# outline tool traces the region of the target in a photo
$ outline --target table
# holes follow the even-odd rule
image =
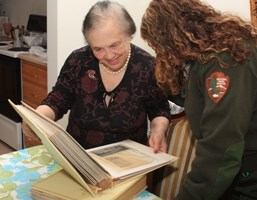
[[[38,146],[32,147],[16,151],[11,153],[5,154],[0,156],[0,200],[33,200],[30,196],[30,187],[42,179],[46,178],[62,169],[62,167],[55,162],[47,151],[42,144]],[[149,193],[146,189],[133,199],[135,200],[162,200],[151,193]]]

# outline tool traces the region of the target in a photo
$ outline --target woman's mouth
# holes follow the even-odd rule
[[[112,59],[107,61],[108,66],[114,66],[119,65],[120,61],[119,57],[118,57],[114,59]]]

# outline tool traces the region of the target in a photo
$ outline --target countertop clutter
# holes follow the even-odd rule
[[[28,51],[12,51],[8,49],[14,48],[13,47],[13,41],[14,43],[13,39],[10,38],[5,36],[1,36],[3,37],[0,37],[0,54],[11,57],[16,58],[17,58],[20,53],[25,53]],[[22,50],[21,48],[20,50]]]
[[[39,59],[41,62],[46,63],[47,61],[47,51],[44,47],[40,46],[35,46],[27,47],[29,46],[18,47],[14,47],[14,41],[11,39],[6,39],[6,37],[2,37],[4,36],[0,37],[0,54],[11,57],[16,58],[17,58],[22,54],[30,55],[35,58]],[[34,57],[35,56],[37,57]]]
[[[8,40],[2,37],[0,37],[0,54],[11,57],[16,58],[18,58],[20,54],[29,54],[33,56],[34,55],[36,55],[37,59],[39,59],[41,62],[46,63],[47,61],[47,51],[44,47],[40,46],[35,46],[27,47],[29,46],[18,47],[14,47],[14,41],[10,39]]]
[[[42,53],[46,53],[46,49],[47,39],[46,40],[47,33],[47,20],[46,16],[37,15],[31,14],[28,19],[27,26],[18,26],[20,25],[13,26],[6,15],[6,17],[0,17],[0,54],[16,58],[22,53],[29,52],[33,54],[33,52],[31,52],[31,48],[37,46],[38,48],[36,51],[34,48],[34,53],[37,52],[38,54],[40,48]]]

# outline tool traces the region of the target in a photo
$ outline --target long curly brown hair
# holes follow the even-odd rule
[[[226,52],[230,55],[232,60],[236,62],[242,62],[248,58],[250,51],[245,41],[250,41],[257,42],[256,28],[249,22],[244,21],[239,17],[226,13],[222,13],[216,10],[212,7],[197,0],[152,0],[149,5],[142,19],[141,28],[141,36],[154,50],[156,54],[156,76],[159,86],[165,91],[175,94],[179,93],[184,83],[184,79],[182,76],[182,64],[196,61],[204,64],[215,58],[221,67],[232,67],[231,63],[227,63],[220,59],[219,54]]]

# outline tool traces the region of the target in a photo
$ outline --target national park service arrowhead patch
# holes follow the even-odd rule
[[[223,98],[227,91],[229,86],[229,77],[227,76],[222,72],[213,72],[206,80],[206,86],[209,97],[211,98],[214,103],[217,103]]]

